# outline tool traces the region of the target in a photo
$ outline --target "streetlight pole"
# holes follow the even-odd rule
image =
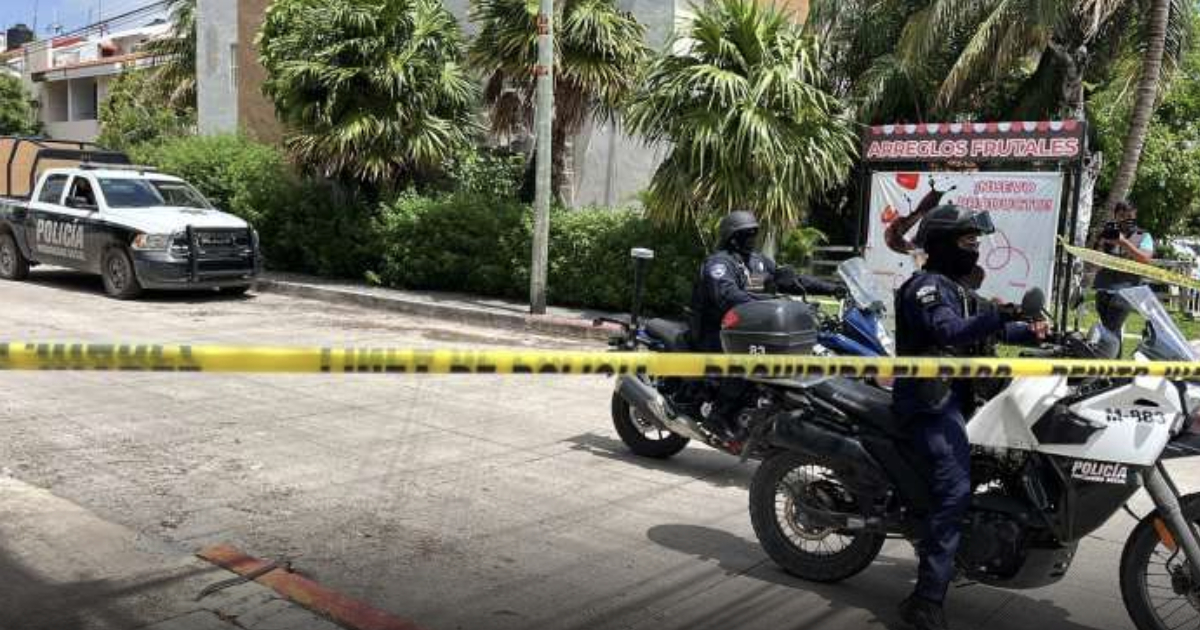
[[[545,314],[548,257],[549,213],[551,199],[553,94],[554,86],[554,67],[553,22],[554,0],[541,0],[537,23],[538,33],[538,61],[535,71],[537,78],[537,92],[535,129],[536,137],[536,167],[535,210],[530,287],[530,304],[531,314]]]

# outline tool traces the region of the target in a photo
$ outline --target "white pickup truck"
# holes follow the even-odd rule
[[[0,137],[0,278],[18,281],[27,277],[31,266],[43,263],[102,275],[105,292],[117,299],[135,299],[145,289],[180,289],[213,288],[236,293],[246,292],[261,268],[257,234],[244,220],[214,208],[202,195],[182,179],[128,164],[126,156],[83,143]]]

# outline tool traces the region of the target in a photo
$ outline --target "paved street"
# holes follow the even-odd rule
[[[185,555],[212,544],[229,543],[259,558],[289,557],[300,573],[433,630],[716,629],[901,628],[893,607],[909,590],[916,565],[907,543],[890,543],[872,569],[840,585],[812,585],[788,577],[766,559],[754,539],[746,509],[746,489],[754,466],[697,446],[668,462],[639,461],[626,454],[609,423],[610,380],[589,377],[305,376],[178,375],[131,373],[0,373],[0,465],[4,476],[47,492],[152,545]],[[232,300],[211,295],[161,296],[129,304],[104,298],[98,279],[36,269],[30,283],[0,283],[0,337],[12,339],[273,344],[380,344],[414,346],[581,346],[577,343],[267,294]],[[1055,587],[1016,594],[972,586],[953,592],[948,614],[957,628],[1131,629],[1115,580],[1120,549],[1133,520],[1121,513],[1084,544],[1068,579]],[[0,585],[28,579],[44,586],[22,597],[0,594],[0,628],[133,628],[149,621],[106,614],[104,597],[48,602],[55,578],[17,561],[21,538],[0,538]],[[1178,477],[1184,488],[1200,488],[1200,470],[1193,465]],[[0,511],[9,510],[11,494],[0,484]],[[148,616],[162,601],[141,605]]]

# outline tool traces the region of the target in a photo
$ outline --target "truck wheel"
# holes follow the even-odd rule
[[[30,264],[20,251],[15,239],[11,233],[2,233],[0,237],[0,277],[10,280],[25,280],[29,274]]]
[[[136,276],[134,266],[128,253],[124,248],[112,247],[105,252],[102,262],[102,275],[106,293],[113,298],[123,300],[134,299],[142,293],[142,288]]]

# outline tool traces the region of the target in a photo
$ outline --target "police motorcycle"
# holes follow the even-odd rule
[[[748,458],[758,456],[759,430],[773,414],[785,408],[789,400],[782,392],[794,383],[787,379],[747,379],[751,385],[737,394],[743,398],[736,420],[740,428],[735,439],[718,435],[705,424],[722,392],[720,379],[637,376],[621,376],[612,397],[611,410],[615,431],[634,454],[646,457],[664,459],[679,453],[692,439],[722,451]],[[734,307],[722,320],[722,345],[728,353],[805,354],[823,351],[817,341],[823,334],[827,340],[835,335],[844,339],[846,344],[862,344],[853,337],[829,330],[823,332],[817,309],[799,296],[779,296]],[[635,266],[634,300],[630,321],[599,317],[594,324],[610,323],[618,325],[622,331],[609,341],[616,351],[689,352],[691,345],[689,324],[663,319],[640,320],[640,310],[646,269],[653,257],[653,250],[634,248],[631,253]],[[872,313],[880,313],[878,296],[870,297],[864,267],[857,288],[848,281],[851,294],[857,292],[866,309],[856,325],[864,331],[874,328]],[[885,342],[876,340],[873,344],[883,350]]]
[[[845,299],[840,301],[837,316],[820,316],[821,323],[816,354],[829,354],[841,356],[890,356],[895,354],[895,343],[887,330],[884,321],[888,297],[870,279],[864,259],[856,257],[841,262],[836,270],[848,291]]]
[[[1194,523],[1200,520],[1200,493],[1181,495],[1162,464],[1170,459],[1200,455],[1200,385],[1146,376],[1107,376],[1099,369],[1091,375],[1015,379],[976,412],[966,425],[972,448],[971,480],[974,492],[957,558],[958,578],[1006,589],[1037,588],[1065,577],[1080,540],[1101,526],[1143,486],[1157,508],[1139,520],[1125,543],[1118,579],[1126,608],[1139,630],[1164,630],[1200,624],[1200,548]],[[869,568],[887,537],[919,538],[920,517],[930,504],[918,459],[911,454],[903,421],[891,414],[890,394],[857,381],[827,377],[788,392],[788,409],[776,415],[765,433],[766,453],[752,480],[748,507],[756,536],[769,557],[788,572],[811,581],[838,582]],[[1119,292],[1148,322],[1136,355],[1139,360],[1200,361],[1200,352],[1191,347],[1152,292],[1144,286]],[[1095,359],[1116,358],[1118,343],[1098,324],[1086,336],[1076,332],[1058,333],[1025,357]],[[1026,298],[1023,309],[1036,312],[1038,298]]]

